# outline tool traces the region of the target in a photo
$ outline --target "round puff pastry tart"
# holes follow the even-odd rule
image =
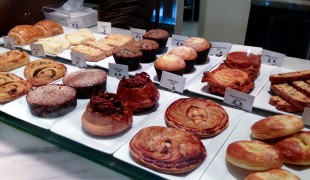
[[[33,61],[30,63],[28,63],[24,70],[24,74],[27,80],[34,86],[39,86],[48,84],[52,82],[65,76],[67,69],[65,65],[49,59],[40,59]]]
[[[261,172],[257,172],[249,174],[245,179],[246,180],[300,180],[300,178],[296,175],[286,170],[282,169],[272,169],[272,170]]]
[[[12,50],[0,54],[0,72],[7,72],[15,69],[25,65],[30,62],[30,60],[29,56],[25,51],[17,50]]]
[[[254,138],[263,140],[266,139],[271,139],[285,136],[293,134],[303,129],[304,128],[304,124],[302,119],[296,116],[292,115],[273,115],[275,116],[270,116],[266,118],[260,120],[255,123],[251,126],[251,133]]]
[[[12,73],[0,72],[0,103],[5,103],[13,100],[19,97],[28,93],[32,87],[32,86],[29,82],[18,76]]]
[[[227,128],[229,119],[228,115],[224,108],[218,104],[212,101],[199,98],[181,98],[172,103],[166,110],[165,115],[165,119],[168,126],[180,129],[197,135],[201,138],[210,137],[214,136],[220,133]]]
[[[239,167],[250,170],[259,170],[257,171],[269,170],[282,167],[283,165],[283,156],[274,146],[258,141],[248,141],[245,140],[241,141],[237,141],[230,144],[228,146],[226,150],[226,159],[232,164]]]
[[[140,130],[132,139],[130,142],[130,152],[131,156],[136,162],[141,164],[156,171],[172,174],[176,174],[188,172],[198,167],[206,159],[207,153],[205,148],[199,137],[190,133],[173,128],[169,128],[157,126],[151,126]]]

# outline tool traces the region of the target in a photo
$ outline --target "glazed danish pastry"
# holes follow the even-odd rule
[[[190,133],[173,128],[169,128],[157,126],[151,126],[145,128],[141,130],[134,136],[130,142],[130,153],[132,158],[137,162],[152,169],[160,172],[172,174],[176,174],[188,172],[198,167],[206,159],[207,153],[205,148],[199,137]]]
[[[30,60],[29,56],[25,51],[17,50],[10,50],[12,51],[5,52],[0,54],[0,72],[7,72],[15,69],[25,65],[30,62]]]
[[[16,75],[12,73],[0,72],[0,103],[5,103],[13,100],[28,93],[32,86],[29,82]]]
[[[42,33],[37,27],[30,25],[19,25],[17,26],[16,26],[9,31],[8,36],[14,39],[16,45],[24,45],[29,44],[35,42],[39,39],[43,38],[43,34]]]
[[[50,37],[58,35],[63,33],[64,31],[61,25],[56,22],[46,19],[41,21],[40,21],[35,24],[35,28],[36,27],[41,31],[45,38],[46,37]]]
[[[67,69],[65,65],[49,59],[39,59],[29,63],[28,63],[24,70],[24,74],[27,80],[34,86],[46,85],[47,84],[52,82],[65,76]]]
[[[224,108],[218,104],[210,100],[206,100],[201,98],[181,98],[172,103],[167,109],[165,113],[165,119],[168,126],[172,127],[195,134],[202,138],[214,136],[220,133],[227,128],[229,119],[228,115]]]

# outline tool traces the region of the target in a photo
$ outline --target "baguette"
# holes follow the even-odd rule
[[[98,49],[97,49],[83,45],[78,45],[72,48],[71,49],[72,52],[75,52],[85,54],[85,59],[88,61],[96,62],[101,60],[105,58],[105,53]]]
[[[269,105],[270,104],[274,106],[276,106],[277,109],[281,111],[290,112],[298,112],[303,111],[303,108],[300,108],[293,105],[289,103],[280,97],[278,96],[271,96],[269,101]]]
[[[269,77],[269,81],[270,80],[272,84],[277,83],[283,83],[291,81],[305,80],[310,79],[310,70],[304,70],[300,71],[290,72],[287,73],[273,74]]]
[[[309,84],[304,81],[293,81],[292,84],[292,86],[298,90],[299,91],[303,93],[309,97],[310,97],[310,84]]]

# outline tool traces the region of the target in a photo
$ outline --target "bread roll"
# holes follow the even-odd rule
[[[281,169],[273,169],[268,171],[262,172],[258,172],[252,173],[245,178],[245,180],[300,180],[300,178],[294,174],[289,172],[289,171]]]

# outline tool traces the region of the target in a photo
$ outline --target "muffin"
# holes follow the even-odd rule
[[[139,41],[139,49],[142,51],[143,55],[141,61],[143,63],[153,62],[156,58],[156,53],[159,48],[159,44],[156,41],[147,39],[141,39],[143,40]]]
[[[177,56],[173,54],[165,54],[156,59],[154,65],[157,75],[159,82],[161,79],[162,71],[165,71],[182,76],[186,67],[186,64],[184,60],[178,56]]]
[[[143,35],[143,39],[149,39],[154,40],[159,44],[159,48],[157,52],[157,53],[161,53],[164,52],[165,48],[166,48],[166,44],[168,40],[169,36],[169,33],[167,31],[160,29],[152,29],[148,31]]]
[[[191,37],[185,41],[183,45],[188,47],[192,47],[197,53],[197,57],[196,64],[202,64],[206,62],[208,56],[209,50],[210,50],[212,45],[207,39],[199,37]]]
[[[133,46],[125,46],[123,47],[122,47],[115,53],[113,55],[114,58],[116,63],[119,64],[127,65],[129,71],[137,70],[139,67],[142,56],[143,55],[141,50]]]
[[[197,54],[195,50],[193,48],[184,46],[179,46],[170,51],[169,54],[172,54],[176,55],[180,57],[184,60],[186,64],[185,73],[191,72],[193,70],[195,62],[196,62],[197,58]]]

